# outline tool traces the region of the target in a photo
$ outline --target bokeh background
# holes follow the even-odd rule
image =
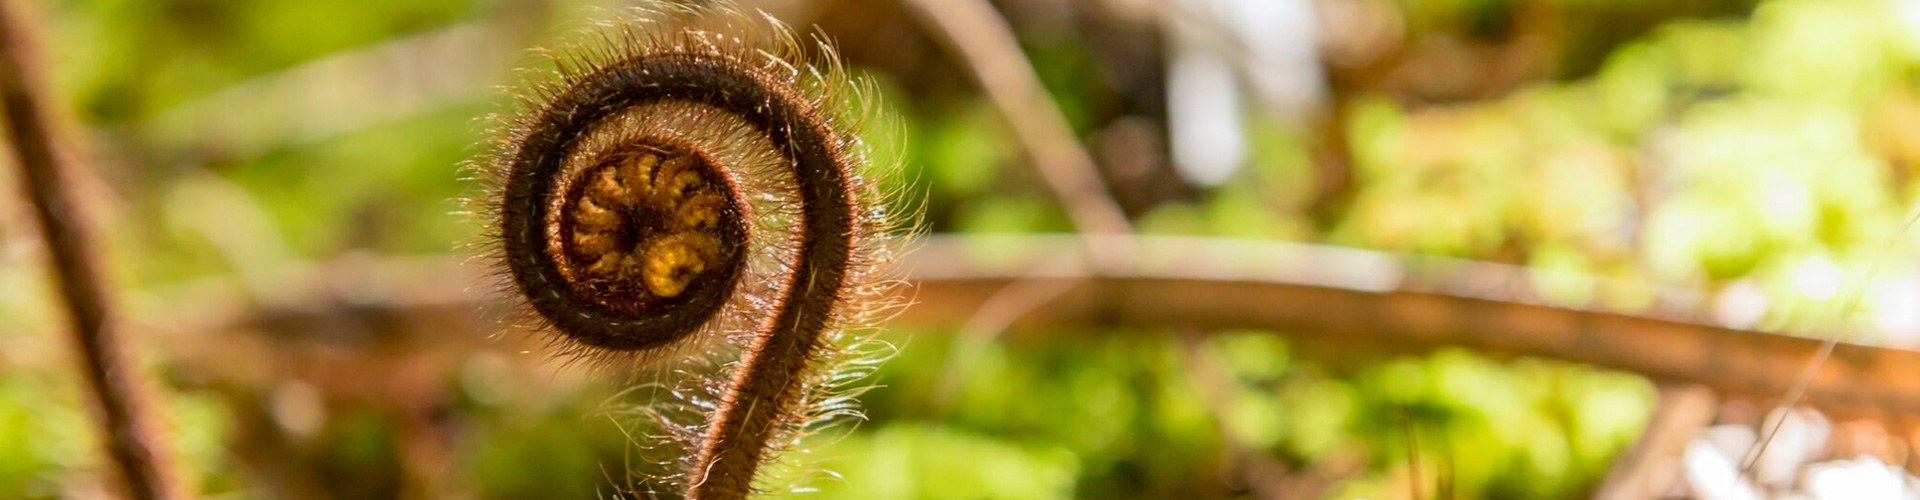
[[[1742,330],[1820,332],[1886,348],[1920,348],[1920,268],[1902,225],[1920,195],[1920,3],[1912,0],[1041,0],[992,2],[1019,50],[990,60],[1031,70],[1057,105],[1067,142],[1045,142],[1050,109],[997,106],[933,16],[894,0],[747,0],[742,3],[832,38],[896,120],[865,139],[903,165],[887,182],[931,239],[965,247],[983,269],[1018,245],[1089,229],[1052,187],[1027,149],[1038,143],[1085,150],[1109,200],[1136,234],[1242,246],[1274,241],[1362,249],[1395,262],[1446,257],[1518,270],[1531,302],[1630,315],[1668,314]],[[504,312],[469,262],[481,223],[461,201],[480,192],[460,167],[483,150],[491,114],[511,110],[516,67],[548,67],[529,47],[557,44],[624,5],[610,0],[45,0],[36,5],[61,124],[82,166],[76,184],[102,242],[141,378],[150,381],[185,483],[206,498],[592,498],[625,496],[635,443],[628,379],[568,366],[537,342],[502,332]],[[927,302],[916,306],[962,313],[901,319],[878,335],[898,348],[863,399],[869,420],[809,442],[777,493],[798,498],[870,499],[1237,498],[1579,498],[1592,496],[1661,406],[1659,386],[1641,375],[1526,354],[1301,344],[1297,332],[1134,326],[1111,321],[1000,331],[1048,302],[1045,289],[1014,293],[997,308]],[[95,498],[105,494],[100,459],[27,208],[0,202],[0,498]],[[1752,481],[1786,498],[1870,498],[1837,483],[1910,499],[1905,423],[1897,413],[1853,421],[1801,410],[1783,445],[1793,460]],[[1749,498],[1735,481],[1711,479],[1750,444],[1775,394],[1717,402],[1666,491],[1694,498]],[[1851,475],[1821,481],[1820,466]]]

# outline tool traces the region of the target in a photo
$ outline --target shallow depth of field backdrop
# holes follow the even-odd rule
[[[1743,498],[1745,486],[1787,498],[1911,498],[1910,424],[1898,412],[1794,413],[1751,479],[1729,479],[1780,393],[1698,396],[1686,377],[1724,378],[1718,351],[1688,343],[1696,371],[1662,377],[1565,361],[1580,354],[1508,344],[1502,322],[1453,320],[1448,335],[1485,340],[1466,347],[1397,337],[1359,312],[1276,301],[1235,317],[1271,314],[1366,332],[1229,329],[1203,318],[1146,324],[1153,300],[1105,309],[1059,273],[1097,275],[1102,252],[1160,258],[1151,271],[1233,283],[1237,272],[1305,273],[1316,289],[1373,291],[1429,268],[1423,290],[1488,299],[1481,312],[1534,306],[1664,318],[1754,332],[1797,332],[1898,349],[1920,348],[1920,234],[1899,232],[1920,192],[1920,0],[1052,0],[992,2],[1017,39],[1018,54],[994,52],[995,30],[947,26],[893,0],[756,0],[743,3],[836,40],[855,71],[872,79],[897,121],[865,138],[905,166],[889,188],[920,211],[927,235],[908,278],[935,280],[881,337],[898,347],[863,400],[869,420],[812,441],[792,462],[782,496],[837,499],[1266,498],[1587,498],[1609,481],[1647,480],[1689,498]],[[500,324],[509,314],[466,262],[482,222],[460,213],[477,188],[460,170],[487,132],[483,115],[508,109],[515,67],[545,65],[529,48],[566,38],[621,4],[602,0],[45,0],[37,3],[56,109],[80,169],[75,185],[102,241],[139,376],[151,384],[184,482],[205,498],[595,498],[621,495],[641,429],[622,410],[646,398],[623,379],[574,367]],[[103,494],[102,465],[35,232],[9,168],[0,205],[0,498],[93,498]],[[998,104],[975,78],[980,70],[1019,81],[1029,66],[1055,102],[1067,134],[1049,134],[1054,108]],[[1104,186],[1091,200],[1062,201],[1042,169],[1073,168],[1083,147]],[[1698,423],[1640,455],[1650,416],[1705,397]],[[1111,201],[1135,235],[1078,240],[1075,214]],[[1609,339],[1591,331],[1591,344],[1665,350],[1659,335]],[[1772,360],[1771,372],[1798,374],[1814,348]],[[1066,151],[1066,160],[1037,166],[1030,148]],[[1012,284],[984,298],[965,283]]]

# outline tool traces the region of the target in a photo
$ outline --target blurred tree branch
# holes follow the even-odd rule
[[[82,204],[73,197],[69,177],[78,164],[59,150],[51,118],[56,112],[48,106],[41,78],[37,33],[32,33],[32,6],[25,0],[0,1],[0,109],[4,114],[9,159],[19,171],[23,193],[32,206],[65,313],[77,362],[88,387],[101,441],[114,470],[120,494],[133,499],[165,499],[177,496],[166,449],[154,432],[139,378],[117,336],[117,323],[95,254],[99,249],[89,233]]]
[[[1121,248],[1129,258],[1095,275],[1080,236],[932,237],[901,265],[916,289],[916,302],[896,320],[906,324],[953,325],[976,313],[982,302],[1015,282],[1059,285],[1065,290],[1009,323],[1010,331],[1035,334],[1081,325],[1271,329],[1308,344],[1372,352],[1418,352],[1451,346],[1584,363],[1643,374],[1657,381],[1697,383],[1735,397],[1774,398],[1798,383],[1795,369],[1822,344],[1815,338],[1713,326],[1691,315],[1658,312],[1627,313],[1551,305],[1529,287],[1534,275],[1524,267],[1454,259],[1410,257],[1372,251],[1278,242],[1182,237],[1102,236],[1098,244]],[[287,274],[289,282],[306,284],[323,295],[297,306],[253,311],[238,290],[161,294],[185,300],[154,306],[168,314],[149,318],[150,328],[165,331],[174,358],[191,367],[220,359],[260,359],[243,353],[195,353],[211,346],[245,349],[248,343],[221,339],[258,337],[332,337],[357,330],[351,319],[376,311],[413,327],[392,329],[421,337],[404,341],[451,351],[486,348],[541,349],[534,344],[501,345],[487,338],[502,327],[474,311],[508,309],[487,294],[483,270],[438,259],[365,261],[348,268],[318,267]],[[1840,415],[1878,416],[1920,411],[1920,352],[1842,342],[1809,386],[1807,403]],[[1692,291],[1653,290],[1663,304],[1699,304]],[[1594,288],[1633,286],[1593,278]]]
[[[929,31],[939,36],[963,63],[1007,121],[1043,178],[1066,206],[1077,228],[1089,234],[1114,234],[1131,232],[1131,224],[1112,197],[1090,154],[1082,146],[1052,96],[1048,94],[1005,20],[985,0],[902,0]]]

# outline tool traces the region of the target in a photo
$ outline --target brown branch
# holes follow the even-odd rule
[[[29,24],[22,16],[24,0],[0,3],[0,105],[4,110],[10,158],[18,168],[23,189],[33,208],[68,318],[78,358],[93,397],[93,405],[106,451],[114,465],[125,497],[139,499],[171,499],[174,490],[165,463],[166,456],[150,428],[138,387],[114,335],[108,302],[82,216],[63,181],[62,157],[57,154],[42,90],[34,79],[39,73],[35,66],[35,43],[25,31]]]
[[[1079,266],[1060,266],[1054,276],[1028,279],[1079,280],[1067,292],[1011,326],[1016,331],[1043,331],[1063,325],[1183,326],[1207,329],[1256,328],[1274,330],[1309,343],[1415,353],[1447,346],[1461,346],[1489,352],[1567,360],[1639,373],[1660,381],[1693,382],[1736,396],[1774,398],[1799,383],[1796,367],[1822,346],[1818,338],[1726,328],[1680,317],[1663,318],[1545,304],[1521,285],[1534,281],[1523,267],[1445,259],[1419,259],[1367,251],[1295,244],[1191,238],[1109,238],[1102,244],[1124,246],[1129,259],[1092,277],[1084,254]],[[900,321],[941,324],[966,313],[972,305],[1014,281],[1015,271],[1026,263],[1078,251],[1074,241],[1060,238],[1004,238],[992,266],[971,262],[960,242],[936,241],[924,245],[907,264],[917,291],[917,305],[904,311]],[[1842,342],[1808,387],[1806,401],[1831,412],[1877,415],[1920,412],[1920,352]],[[1674,302],[1692,302],[1684,291],[1663,291]],[[1614,286],[1595,279],[1594,287]]]
[[[1009,324],[1014,334],[1058,333],[1064,325],[1170,326],[1209,329],[1257,328],[1274,330],[1304,342],[1392,352],[1418,352],[1449,346],[1586,363],[1642,374],[1660,381],[1697,383],[1733,396],[1775,398],[1798,382],[1798,367],[1821,346],[1821,339],[1716,326],[1675,314],[1661,317],[1548,305],[1517,284],[1533,282],[1527,268],[1451,259],[1417,258],[1371,251],[1263,241],[1145,236],[1101,238],[1099,243],[1123,248],[1130,257],[1102,275],[1093,274],[1080,236],[1017,236],[1009,237],[937,237],[921,244],[902,265],[916,291],[915,306],[904,310],[895,323],[952,325],[972,315],[986,299],[1017,280],[1064,283],[1065,291]],[[1874,417],[1920,412],[1920,352],[1842,342],[1809,387],[1807,402],[1832,414]],[[378,283],[341,289],[372,290],[407,317],[468,318],[461,327],[433,328],[428,334],[469,342],[499,327],[471,317],[486,299],[476,287],[478,269],[410,261],[363,275],[393,277]],[[199,316],[190,329],[167,325],[192,316],[195,306],[159,309],[175,316],[155,317],[155,326],[184,335],[240,329],[260,321],[232,301],[197,295],[182,303],[229,313],[219,317]],[[1658,293],[1672,303],[1703,303],[1685,290],[1663,290]],[[174,338],[163,344],[201,348],[213,340]],[[968,248],[994,247],[991,261],[973,257]],[[1064,261],[1035,273],[1033,262]],[[310,269],[310,276],[326,277],[328,269]],[[324,318],[331,313],[315,311],[307,318]],[[281,318],[274,325],[298,324]],[[1613,286],[1595,279],[1594,287]]]
[[[1041,83],[1005,20],[984,0],[903,0],[918,20],[957,55],[962,67],[971,73],[1011,127],[1040,174],[1066,206],[1077,228],[1086,233],[1111,234],[1131,232],[1131,225],[1105,184],[1091,155],[1084,149],[1056,102]]]

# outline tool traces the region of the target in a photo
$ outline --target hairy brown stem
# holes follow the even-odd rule
[[[171,499],[173,491],[158,442],[149,428],[136,383],[130,375],[110,322],[112,317],[84,222],[62,179],[65,167],[55,149],[40,87],[31,78],[38,73],[18,1],[0,1],[0,104],[4,113],[12,163],[19,169],[22,187],[33,208],[71,327],[74,345],[90,391],[105,448],[128,499]]]
[[[804,220],[797,263],[772,323],[757,336],[725,396],[721,410],[711,424],[697,463],[701,464],[688,497],[698,499],[744,499],[751,491],[751,482],[779,420],[789,415],[789,407],[799,394],[799,379],[818,349],[843,291],[854,241],[851,184],[833,133],[802,99],[764,77],[712,59],[694,59],[703,71],[688,73],[717,77],[705,90],[707,103],[749,119],[793,160]]]

